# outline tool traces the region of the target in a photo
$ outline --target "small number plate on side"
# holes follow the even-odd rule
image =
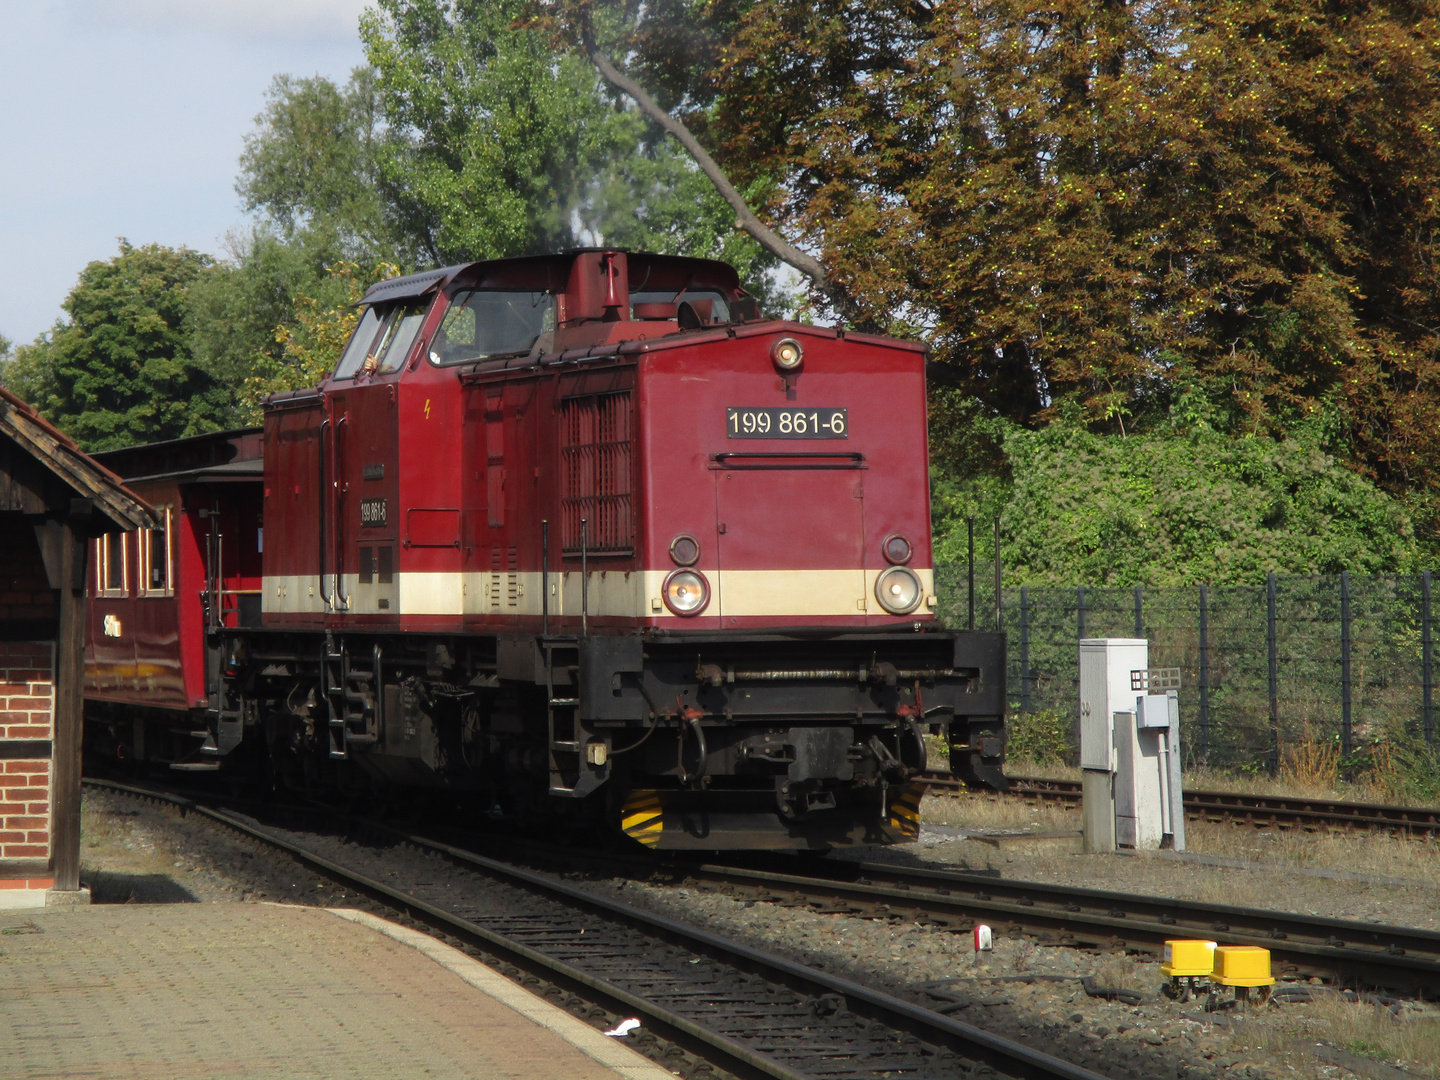
[[[764,407],[727,407],[727,438],[788,439],[848,439],[848,409],[829,407],[807,409]]]
[[[360,506],[361,528],[373,528],[386,527],[388,523],[387,501],[383,498],[362,499]]]

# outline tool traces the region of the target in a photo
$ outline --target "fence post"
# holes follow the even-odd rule
[[[1134,587],[1135,636],[1137,639],[1145,637],[1143,627],[1142,586],[1138,584]]]
[[[1350,577],[1348,571],[1342,571],[1340,576],[1341,596],[1341,649],[1342,711],[1341,742],[1342,754],[1348,756],[1352,749],[1352,674],[1351,651],[1351,604]]]
[[[1002,577],[1000,543],[1000,517],[997,513],[994,519],[994,594],[995,616],[995,632],[999,632],[1003,629],[1002,616]]]
[[[1077,586],[1077,639],[1085,639],[1085,593],[1084,586]]]
[[[968,567],[968,630],[973,631],[975,627],[975,568],[974,517],[970,515],[967,519]]]
[[[1278,772],[1280,755],[1280,744],[1278,706],[1278,669],[1276,619],[1276,583],[1274,571],[1267,573],[1266,585],[1267,607],[1268,712],[1271,738],[1270,761],[1270,772],[1273,776]]]
[[[1030,649],[1029,624],[1028,586],[1022,586],[1020,593],[1021,664],[1021,711],[1027,714],[1031,712]]]
[[[1423,734],[1428,744],[1434,742],[1433,699],[1433,659],[1431,613],[1431,571],[1425,571],[1422,575],[1422,718]]]
[[[1208,586],[1203,584],[1199,586],[1199,742],[1198,759],[1202,765],[1208,764],[1209,734],[1210,717],[1209,712],[1210,664],[1208,634]]]

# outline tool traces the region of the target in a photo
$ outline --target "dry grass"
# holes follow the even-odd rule
[[[1361,832],[1345,833],[1306,832],[1297,830],[1258,830],[1249,825],[1192,821],[1186,825],[1189,850],[1203,854],[1262,861],[1280,868],[1314,867],[1440,884],[1440,843]]]
[[[1184,781],[1186,789],[1228,792],[1261,796],[1317,798],[1331,800],[1386,803],[1400,805],[1427,806],[1433,801],[1410,796],[1397,777],[1388,748],[1383,744],[1375,750],[1376,766],[1353,782],[1347,781],[1325,763],[1323,749],[1298,751],[1298,759],[1289,755],[1280,775],[1273,778],[1261,775],[1238,775],[1197,766],[1186,771]]]
[[[1235,1047],[1276,1052],[1299,1051],[1318,1065],[1324,1060],[1314,1052],[1314,1044],[1321,1041],[1355,1056],[1391,1063],[1418,1077],[1440,1077],[1440,1018],[1432,1009],[1418,1012],[1403,1008],[1397,1015],[1383,1007],[1363,1002],[1349,1003],[1337,998],[1324,998],[1305,1006],[1278,1006],[1253,1015],[1259,1023],[1248,1024],[1243,1034],[1236,1032]]]
[[[1315,1003],[1311,1012],[1325,1022],[1329,1030],[1330,1041],[1340,1048],[1357,1055],[1402,1062],[1402,1067],[1416,1067],[1431,1076],[1440,1076],[1440,1018],[1432,1014],[1417,1016],[1405,1011],[1393,1016],[1389,1010],[1368,1004],[1331,1000]]]
[[[1216,823],[1193,820],[1187,823],[1188,850],[1198,854],[1257,861],[1282,869],[1311,867],[1440,884],[1440,843],[1363,832],[1347,833],[1306,832],[1299,830],[1258,829],[1250,825],[1230,822]],[[973,829],[1043,831],[1073,830],[1082,827],[1079,811],[1062,809],[1054,804],[1038,804],[1012,797],[966,792],[927,795],[922,806],[922,819],[928,823]]]
[[[1081,771],[1080,767],[1054,763],[1039,763],[1021,758],[1005,760],[1004,772],[1009,776],[1018,776],[1077,781],[1081,780]]]
[[[1096,968],[1094,975],[1096,984],[1101,987],[1124,989],[1149,994],[1154,992],[1156,981],[1154,970],[1151,966],[1134,962],[1133,958],[1101,954],[1105,956]]]
[[[1306,795],[1335,790],[1339,776],[1340,748],[1337,742],[1318,738],[1307,719],[1303,724],[1300,738],[1285,745],[1280,768],[1280,780]]]
[[[1080,828],[1079,811],[1067,811],[1050,804],[1038,805],[1019,798],[979,792],[961,792],[956,794],[928,794],[922,802],[922,820],[928,823],[988,830],[1032,830],[1045,831]]]

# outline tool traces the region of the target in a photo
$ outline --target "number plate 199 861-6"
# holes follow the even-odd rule
[[[727,407],[727,434],[728,438],[801,439],[848,439],[847,409],[830,407],[805,409],[765,407]]]

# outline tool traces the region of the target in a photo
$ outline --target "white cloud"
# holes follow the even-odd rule
[[[368,0],[68,0],[72,15],[85,22],[112,26],[196,31],[226,38],[262,39],[283,36],[338,40],[356,38],[359,16]]]

